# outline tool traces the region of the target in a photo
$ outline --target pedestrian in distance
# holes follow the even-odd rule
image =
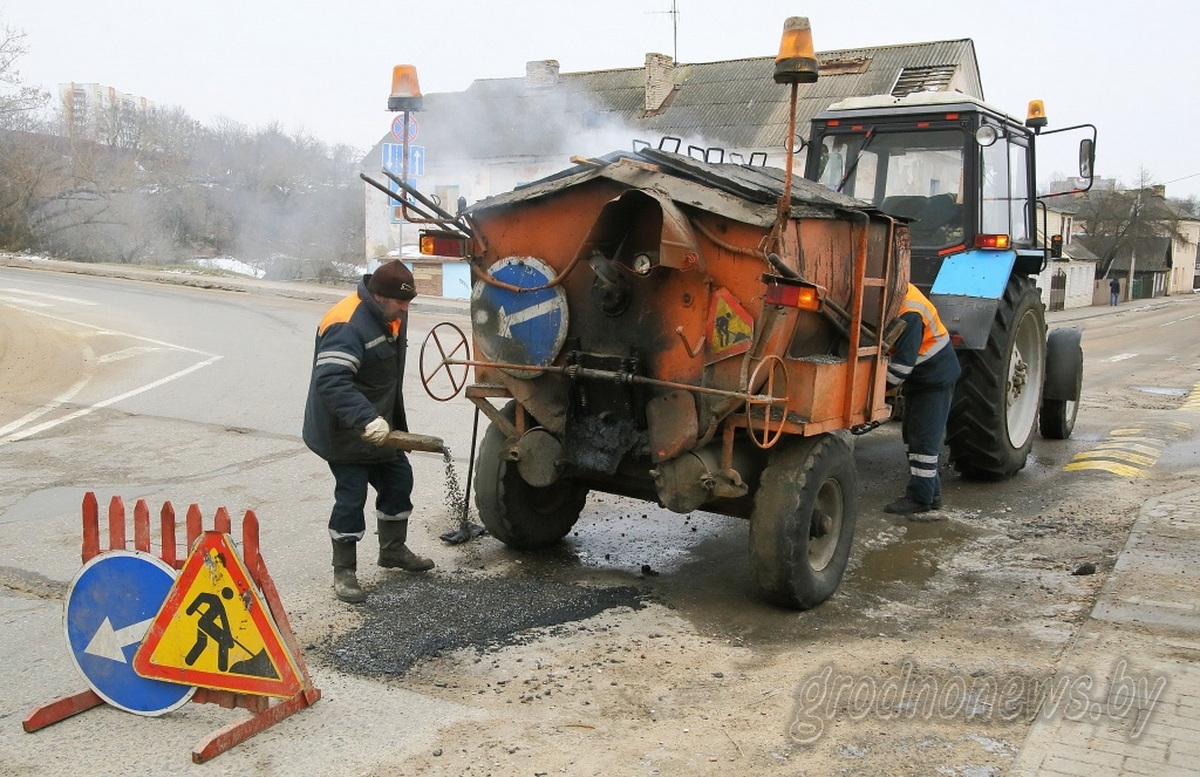
[[[891,348],[887,377],[889,388],[903,389],[904,407],[902,435],[906,448],[910,475],[904,496],[884,506],[884,512],[905,515],[925,512],[941,507],[940,454],[945,438],[948,417],[956,383],[961,369],[947,330],[930,300],[910,283],[899,316],[906,326]]]
[[[1119,304],[1120,286],[1119,279],[1114,277],[1110,281],[1110,306],[1116,306]]]
[[[369,486],[375,488],[380,567],[417,571],[431,570],[435,563],[412,552],[406,545],[409,518],[412,511],[413,471],[404,451],[386,444],[391,430],[408,431],[403,395],[408,309],[416,291],[412,273],[400,260],[392,260],[362,278],[355,292],[331,307],[317,328],[310,384],[305,409],[303,439],[309,448],[327,462],[335,480],[334,503],[327,527],[332,541],[335,594],[339,600],[357,604],[367,598],[357,579],[356,547],[366,532],[365,510]]]

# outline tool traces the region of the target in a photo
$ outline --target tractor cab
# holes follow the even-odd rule
[[[966,252],[1014,251],[1017,271],[1038,272],[1046,253],[1037,246],[1033,145],[1035,132],[1028,126],[979,100],[960,93],[928,92],[897,98],[887,95],[853,98],[837,103],[814,119],[807,166],[809,178],[848,195],[870,202],[886,212],[909,222],[912,257],[912,282],[929,291],[946,257]]]

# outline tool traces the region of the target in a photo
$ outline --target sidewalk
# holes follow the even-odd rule
[[[1076,679],[1064,698],[1048,699],[1007,774],[1016,777],[1123,775],[1200,775],[1200,490],[1197,486],[1149,500],[1143,505],[1113,571],[1099,593],[1094,609],[1063,659],[1057,676]]]

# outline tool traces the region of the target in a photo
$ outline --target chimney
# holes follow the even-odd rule
[[[1162,184],[1158,184],[1149,186],[1152,195],[1162,199],[1166,199],[1166,186]]]
[[[558,83],[560,66],[558,60],[548,59],[549,60],[527,61],[526,66],[525,87],[532,89],[548,89],[553,87]]]
[[[662,108],[674,89],[673,72],[675,63],[670,56],[656,53],[647,53],[645,60],[645,85],[644,108],[646,112],[652,113]]]

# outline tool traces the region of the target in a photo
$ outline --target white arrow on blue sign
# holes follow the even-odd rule
[[[156,716],[178,708],[191,699],[196,687],[140,677],[133,671],[131,660],[174,583],[176,572],[161,559],[144,552],[113,550],[90,559],[78,572],[71,584],[64,609],[64,627],[72,660],[94,692],[111,705],[135,714]]]
[[[397,174],[403,172],[403,144],[384,143],[382,147],[382,161],[384,169]],[[425,169],[426,150],[424,146],[410,145],[408,157],[408,175],[424,175]]]

